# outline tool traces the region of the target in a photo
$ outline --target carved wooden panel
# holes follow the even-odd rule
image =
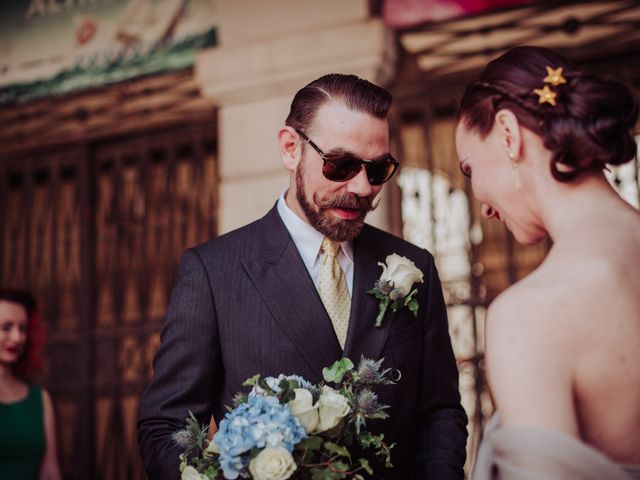
[[[184,249],[211,238],[216,232],[217,184],[212,127],[193,127],[186,129],[96,145],[92,152],[92,176],[95,181],[95,291],[96,305],[93,335],[96,359],[94,369],[96,471],[105,479],[143,478],[143,471],[138,457],[136,426],[140,396],[151,375],[151,361],[158,344],[166,307],[174,283],[178,259]]]
[[[78,366],[79,324],[79,300],[81,296],[79,235],[80,231],[79,164],[83,158],[81,149],[73,149],[69,151],[32,155],[0,163],[0,180],[1,186],[0,215],[2,219],[0,281],[3,285],[29,289],[39,301],[42,318],[46,326],[48,341],[41,381],[48,387],[53,395],[58,415],[60,460],[65,472],[74,469],[78,399],[83,386]]]
[[[174,285],[178,259],[184,249],[216,236],[217,184],[214,132],[212,125],[184,127],[135,137],[0,161],[0,214],[3,220],[0,232],[0,284],[27,288],[37,296],[48,331],[45,368],[40,380],[51,392],[57,414],[60,458],[65,479],[143,479],[144,474],[138,454],[136,431],[139,399],[151,375],[151,360],[156,350],[171,289]]]

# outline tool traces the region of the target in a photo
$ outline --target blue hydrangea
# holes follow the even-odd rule
[[[295,445],[307,436],[303,427],[296,417],[292,415],[288,406],[280,404],[276,397],[251,396],[246,402],[225,415],[216,434],[214,439],[220,450],[219,459],[225,479],[236,479],[248,466],[250,460],[249,453],[254,448],[262,449],[266,447],[284,447],[291,453]]]

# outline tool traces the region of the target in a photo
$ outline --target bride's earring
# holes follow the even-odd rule
[[[522,189],[522,184],[518,168],[518,164],[515,158],[515,156],[512,152],[508,152],[508,156],[511,162],[513,172],[514,176],[515,186],[516,191],[521,191]]]

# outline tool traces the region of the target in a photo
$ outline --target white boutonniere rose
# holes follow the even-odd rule
[[[293,474],[297,467],[291,454],[285,447],[267,447],[261,451],[258,455],[251,460],[249,466],[249,471],[254,480],[284,480],[289,478]]]
[[[379,308],[379,312],[375,322],[375,327],[380,327],[388,308],[395,312],[403,307],[407,307],[416,317],[419,306],[418,302],[414,297],[418,289],[413,288],[414,284],[423,282],[423,274],[421,270],[417,268],[414,262],[403,256],[396,254],[387,256],[385,263],[379,263],[383,270],[381,275],[374,288],[366,292],[373,295],[380,300]]]

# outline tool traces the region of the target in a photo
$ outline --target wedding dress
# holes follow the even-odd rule
[[[478,453],[471,480],[546,480],[550,479],[573,480],[640,480],[640,465],[634,466],[617,464],[600,452],[570,436],[554,431],[522,426],[501,426],[497,413],[488,422]]]

